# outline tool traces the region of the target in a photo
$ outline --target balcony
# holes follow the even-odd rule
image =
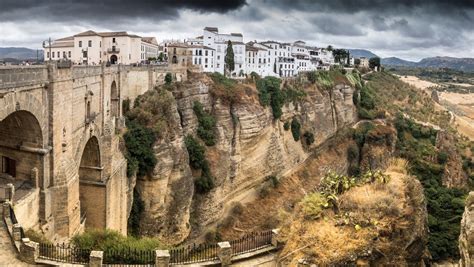
[[[111,47],[113,48],[108,48],[107,51],[107,53],[119,53],[120,51],[120,49],[116,47]]]

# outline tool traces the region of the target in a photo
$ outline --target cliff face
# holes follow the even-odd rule
[[[461,156],[458,152],[456,148],[456,141],[453,135],[449,133],[444,131],[440,131],[437,136],[436,143],[436,147],[441,151],[445,153],[446,157],[446,162],[444,171],[442,179],[443,185],[449,188],[462,188],[468,186],[469,182],[468,176],[463,169],[463,161]]]
[[[422,266],[429,254],[426,247],[428,230],[426,205],[421,184],[416,178],[406,174],[406,160],[391,160],[385,173],[390,177],[386,185],[375,182],[357,186],[338,196],[338,214],[329,209],[324,212],[320,219],[312,220],[304,216],[304,208],[298,207],[291,223],[286,227],[282,228],[282,240],[287,242],[280,256],[284,266],[311,266],[315,265],[330,266],[356,266]]]
[[[192,226],[205,226],[214,222],[222,215],[224,206],[240,194],[262,183],[267,175],[281,175],[299,164],[309,156],[308,149],[299,141],[294,141],[291,131],[284,131],[283,123],[295,117],[301,122],[301,132],[312,132],[316,141],[310,146],[316,146],[324,142],[339,129],[355,121],[355,108],[352,101],[353,88],[345,85],[337,85],[331,90],[319,90],[315,85],[305,88],[306,96],[300,101],[286,104],[283,108],[283,114],[280,120],[275,121],[270,108],[265,108],[260,105],[256,89],[250,85],[242,91],[238,101],[230,102],[216,95],[213,82],[205,76],[195,76],[173,89],[175,122],[174,128],[175,136],[172,140],[157,142],[154,149],[158,160],[153,176],[137,180],[137,186],[145,203],[144,220],[141,226],[146,234],[160,235],[172,242],[181,242],[189,233],[191,224],[189,220],[191,211],[193,215]],[[206,147],[206,153],[215,181],[215,188],[207,194],[194,193],[192,172],[188,164],[188,157],[184,143],[184,136],[195,133],[198,123],[192,108],[194,101],[198,101],[216,118],[217,124],[216,130],[217,136],[216,146]]]
[[[460,265],[463,267],[474,266],[474,192],[471,192],[466,200],[465,209],[461,223],[461,233],[459,239],[459,247],[461,259],[460,260]]]

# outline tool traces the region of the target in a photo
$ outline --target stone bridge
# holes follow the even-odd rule
[[[20,67],[0,67],[0,184],[14,183],[16,192],[14,198],[15,210],[18,220],[26,230],[30,228],[44,232],[46,236],[56,241],[65,239],[86,228],[105,228],[114,229],[126,234],[128,217],[134,181],[126,176],[126,161],[122,153],[124,145],[121,139],[124,123],[122,115],[122,101],[127,98],[132,100],[157,84],[163,83],[165,74],[170,71],[179,81],[187,78],[186,68],[175,66],[149,66],[143,67],[121,66],[76,66],[61,68],[57,65],[51,65]]]

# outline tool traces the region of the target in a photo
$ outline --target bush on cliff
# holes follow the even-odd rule
[[[257,80],[256,85],[259,93],[259,97],[261,105],[266,106],[270,105],[271,106],[274,119],[279,119],[282,114],[282,108],[285,102],[285,97],[280,88],[281,80],[275,77],[267,77]]]
[[[185,144],[189,155],[189,159],[190,165],[193,169],[197,170],[201,170],[201,175],[195,181],[195,188],[198,193],[206,193],[210,191],[214,186],[214,179],[210,170],[209,163],[205,157],[205,149],[193,136],[189,135],[185,137]]]
[[[299,141],[300,139],[301,124],[300,124],[298,120],[294,117],[292,120],[291,125],[291,130],[294,141]]]
[[[193,105],[193,110],[198,119],[198,123],[197,134],[204,142],[207,146],[211,146],[215,145],[216,141],[214,130],[215,130],[216,122],[215,118],[208,113],[208,112],[204,110],[203,105],[199,101],[195,101]]]
[[[428,226],[430,231],[428,247],[433,258],[436,261],[447,259],[454,259],[459,257],[458,243],[458,239],[460,232],[460,222],[464,208],[464,200],[465,192],[458,189],[450,188],[445,188],[442,184],[442,175],[444,168],[442,159],[439,165],[435,160],[438,155],[435,145],[436,133],[434,129],[416,123],[399,115],[396,119],[395,123],[398,133],[398,138],[397,147],[401,155],[410,161],[410,172],[418,178],[424,187],[424,192],[427,200],[428,220]]]
[[[142,177],[151,172],[154,168],[157,162],[157,160],[153,150],[153,145],[156,139],[153,131],[134,121],[128,121],[127,124],[128,131],[125,133],[124,138],[126,146],[128,153],[126,157],[128,161],[127,169],[127,173],[130,177],[132,175],[137,171],[137,176]]]

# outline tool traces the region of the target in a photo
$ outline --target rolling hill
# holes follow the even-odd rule
[[[17,60],[36,60],[37,56],[37,51],[32,49],[21,47],[0,47],[0,59],[8,61]],[[38,54],[39,59],[43,59],[43,51],[39,49]]]

